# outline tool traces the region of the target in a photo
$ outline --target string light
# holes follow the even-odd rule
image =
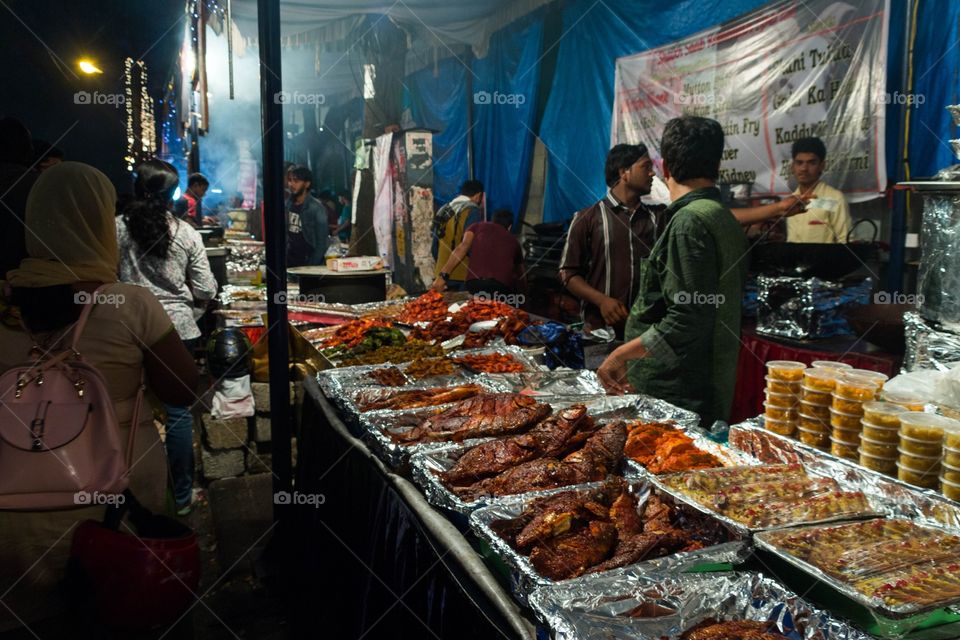
[[[128,172],[132,172],[137,164],[155,156],[157,147],[156,138],[156,123],[153,105],[148,93],[147,68],[143,61],[135,61],[128,57],[124,61],[125,81],[126,134],[126,153],[124,158]],[[135,82],[139,82],[139,90],[135,95],[134,86]],[[135,64],[139,72],[135,81],[134,70]]]

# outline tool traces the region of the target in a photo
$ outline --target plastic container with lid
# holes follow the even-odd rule
[[[799,412],[807,415],[816,418],[829,422],[830,418],[830,404],[825,405],[807,402],[808,401],[801,400],[799,407]]]
[[[813,368],[807,368],[803,374],[803,383],[804,387],[825,392],[831,392],[835,389],[838,375],[837,369]]]
[[[897,457],[887,457],[874,455],[864,450],[862,444],[859,455],[859,464],[868,469],[887,475],[896,475],[897,471]]]
[[[824,405],[829,405],[832,401],[832,392],[813,388],[805,385],[801,387],[801,399],[807,402]]]
[[[788,409],[798,406],[799,400],[795,394],[787,393],[778,393],[767,391],[766,394],[766,406],[771,406]]]
[[[900,414],[904,412],[903,407],[892,403],[877,401],[871,401],[863,403],[864,419],[865,420],[879,426],[883,426],[895,428],[899,428],[900,424]]]
[[[831,407],[839,411],[851,414],[855,414],[859,416],[863,416],[863,401],[855,398],[846,397],[834,392],[832,398]]]
[[[831,432],[831,437],[845,442],[855,442],[859,445],[860,443],[861,433],[859,429],[848,429],[840,427],[832,427]]]
[[[945,430],[960,430],[960,421],[934,414],[915,412],[905,412],[900,415],[901,423],[901,434],[913,439],[931,441],[942,442]]]
[[[801,381],[785,381],[773,378],[772,379],[769,375],[765,376],[766,386],[766,390],[777,393],[786,393],[799,394],[801,389]]]
[[[875,441],[889,444],[898,445],[900,441],[900,436],[899,429],[895,428],[883,427],[872,423],[864,419],[861,421],[862,429],[862,436],[869,438]]]
[[[802,380],[804,371],[807,367],[805,363],[793,361],[770,361],[766,363],[769,378],[787,382],[797,382]]]
[[[941,468],[941,478],[945,478],[955,483],[960,483],[960,467],[958,467],[944,463]]]
[[[897,459],[899,446],[897,442],[887,442],[868,437],[865,433],[860,435],[860,448],[861,454],[865,453],[869,455],[881,458],[893,459]]]
[[[944,448],[954,449],[960,451],[960,430],[952,429],[944,429]]]
[[[799,414],[798,426],[816,433],[821,433],[827,436],[830,432],[831,428],[828,420],[805,414],[801,411]]]
[[[880,395],[883,401],[899,405],[908,410],[921,412],[925,410],[925,406],[931,400],[927,397],[915,394],[901,393],[884,389]]]
[[[830,447],[829,431],[822,432],[808,429],[799,426],[797,431],[799,441],[810,446],[825,450]]]
[[[918,487],[936,489],[939,485],[939,479],[937,470],[932,473],[928,470],[914,469],[898,460],[896,464],[898,471],[897,476],[900,480]]]
[[[861,415],[840,411],[831,407],[830,410],[831,415],[830,420],[831,427],[836,427],[861,430]]]
[[[849,376],[857,376],[865,379],[872,380],[875,382],[879,389],[882,389],[885,383],[889,380],[889,376],[880,372],[864,369],[853,369],[843,373]]]
[[[898,450],[900,462],[905,465],[913,469],[921,471],[940,470],[942,463],[942,456],[938,455],[931,456],[912,453],[900,447]]]
[[[780,421],[789,421],[795,423],[798,421],[798,412],[797,408],[784,408],[771,405],[767,402],[763,403],[765,410],[764,414],[766,419],[767,418]]]
[[[879,386],[871,379],[850,374],[845,372],[837,380],[836,387],[834,391],[834,398],[839,397],[862,402],[870,401],[875,399],[879,390]]]
[[[852,370],[853,366],[846,363],[835,361],[819,360],[811,363],[811,368],[826,368],[838,370]]]
[[[764,416],[764,425],[767,430],[780,435],[791,437],[795,434],[797,426],[796,420],[779,420]]]
[[[900,446],[909,453],[922,456],[938,456],[942,457],[943,453],[942,443],[936,441],[916,439],[905,435],[901,432],[900,435]]]
[[[940,478],[941,487],[940,488],[942,494],[949,499],[955,501],[960,500],[960,483],[952,481],[946,478]]]
[[[953,466],[960,468],[960,450],[956,450],[947,448],[944,448],[943,455],[944,463]]]
[[[830,441],[831,443],[830,451],[832,455],[851,460],[859,460],[859,442],[851,442],[831,437]]]

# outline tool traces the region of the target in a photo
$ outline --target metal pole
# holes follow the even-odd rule
[[[275,97],[281,92],[280,0],[258,0],[258,24],[260,67],[263,165],[264,227],[267,273],[268,346],[271,412],[273,484],[274,493],[291,491],[292,482],[291,437],[289,383],[287,307],[278,301],[285,299],[286,285],[285,226],[285,208],[283,186],[283,144],[282,103]],[[280,521],[287,515],[287,506],[274,502],[274,519]]]
[[[906,241],[909,203],[910,199],[906,191],[896,190],[894,194],[891,218],[890,254],[888,268],[886,290],[898,294],[904,287],[904,262],[906,258]],[[916,0],[907,0],[906,5],[904,48],[901,64],[901,84],[903,92],[907,94],[912,93],[909,74],[913,42],[911,36],[913,5]],[[896,167],[896,181],[902,181],[909,179],[907,175],[908,150],[905,139],[909,105],[905,103],[899,108],[899,128],[898,153]]]

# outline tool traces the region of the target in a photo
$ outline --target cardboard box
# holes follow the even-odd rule
[[[376,256],[359,256],[357,257],[333,258],[327,260],[327,267],[334,271],[355,271],[378,270],[383,268],[383,263],[381,258]]]

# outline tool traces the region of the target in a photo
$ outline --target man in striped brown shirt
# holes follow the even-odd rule
[[[628,312],[639,290],[640,263],[647,256],[667,221],[662,208],[647,207],[640,200],[641,196],[649,194],[654,176],[653,164],[645,145],[617,144],[608,153],[605,165],[605,178],[608,189],[605,197],[591,206],[576,213],[571,222],[559,269],[559,279],[569,292],[580,300],[585,332],[611,326],[621,339]]]

